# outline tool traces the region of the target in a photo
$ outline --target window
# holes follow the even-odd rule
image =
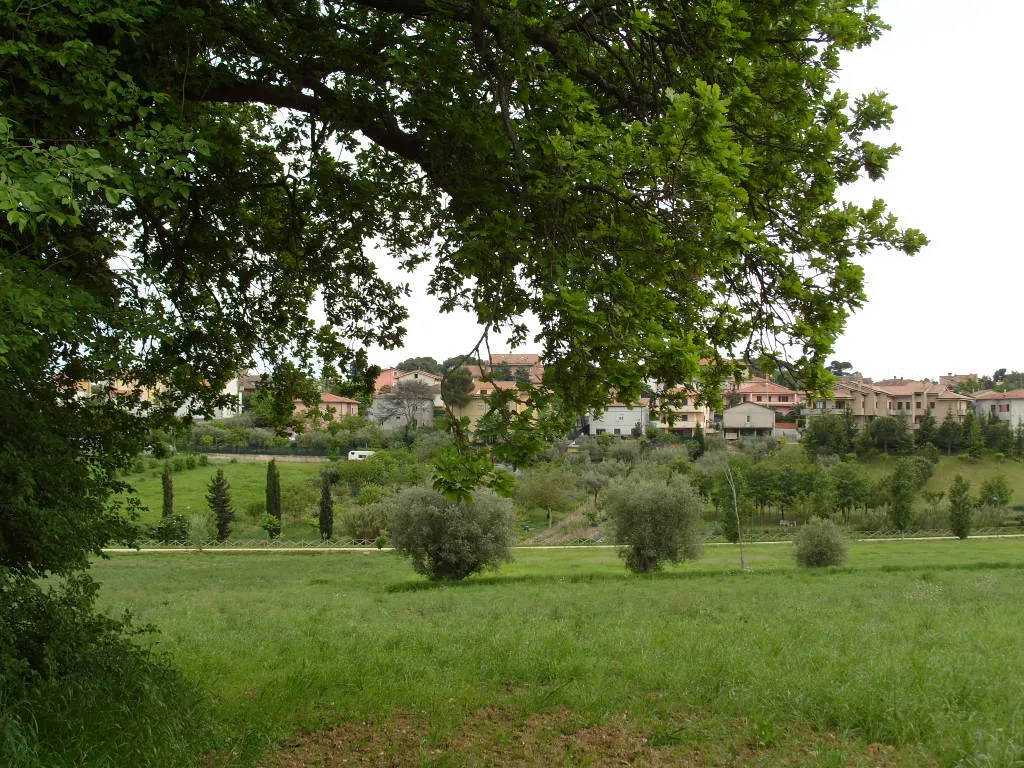
[[[600,435],[606,433],[606,430],[602,428],[598,428],[597,430],[596,428],[596,434]]]
[[[486,389],[482,389],[480,392],[481,395],[484,396],[488,395],[489,391]]]
[[[789,401],[789,396],[787,395],[783,395],[779,396],[778,402],[783,402],[788,403]]]
[[[747,414],[746,418],[746,422],[749,423],[751,419],[749,414],[748,416]]]
[[[762,402],[763,399],[762,396],[758,395],[757,397],[756,395],[756,401],[758,402]]]
[[[621,430],[619,428],[615,428],[613,431],[615,435],[619,435],[621,434]]]
[[[921,409],[922,407],[922,403],[919,401],[916,402],[916,407],[917,409]]]
[[[689,421],[689,414],[683,414],[680,420],[684,422]]]

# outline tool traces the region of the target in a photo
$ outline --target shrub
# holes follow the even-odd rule
[[[700,556],[702,547],[697,533],[703,502],[685,479],[673,479],[665,484],[646,480],[628,480],[612,487],[607,492],[606,505],[614,525],[614,538],[617,543],[627,545],[619,553],[629,569],[637,573],[649,573],[660,569],[664,561],[675,563]]]
[[[204,512],[193,515],[189,518],[189,527],[188,540],[190,545],[201,547],[215,538],[217,533],[214,516],[208,512]]]
[[[459,580],[488,568],[496,568],[512,559],[510,549],[514,534],[515,512],[513,504],[488,489],[477,489],[469,501],[452,501],[434,490],[418,487],[407,489],[396,498],[389,520],[391,538],[397,552],[411,559],[414,570],[435,580]]]
[[[842,565],[847,560],[847,546],[845,537],[841,529],[832,520],[812,518],[809,523],[801,527],[794,539],[796,563],[801,567],[825,567]]]
[[[983,482],[980,489],[980,501],[981,505],[1002,509],[1009,506],[1013,492],[1009,485],[1005,476],[1000,474]]]
[[[171,514],[165,516],[149,529],[149,536],[153,539],[165,544],[183,544],[188,542],[190,527],[189,519],[179,514]]]
[[[949,491],[949,502],[950,508],[949,515],[951,531],[961,540],[966,539],[970,533],[973,514],[977,501],[970,496],[970,482],[965,480],[959,473],[954,479]]]
[[[385,503],[373,503],[344,509],[337,517],[338,526],[344,536],[357,542],[372,542],[384,535],[387,531],[389,508]]]

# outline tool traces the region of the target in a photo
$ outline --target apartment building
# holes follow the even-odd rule
[[[801,393],[761,377],[754,377],[735,388],[735,395],[739,397],[739,403],[751,403],[775,410],[777,415],[794,410],[801,401]]]
[[[1011,429],[1016,430],[1024,421],[1024,389],[1019,389],[1007,392],[999,392],[988,390],[976,393],[974,405],[976,414],[979,418],[987,420],[993,416],[1008,424]]]
[[[973,408],[973,398],[957,393],[945,385],[915,380],[892,379],[875,382],[863,379],[851,378],[837,381],[832,397],[811,399],[805,406],[803,412],[810,417],[818,414],[843,410],[850,411],[856,424],[862,426],[867,422],[880,417],[905,417],[912,428],[917,428],[925,413],[929,413],[940,423],[950,414],[959,421]]]
[[[713,417],[711,409],[706,405],[702,404],[698,405],[697,393],[689,390],[677,389],[667,393],[678,399],[673,402],[651,410],[651,426],[661,430],[673,432],[684,437],[693,437],[698,426],[706,433],[713,430]]]

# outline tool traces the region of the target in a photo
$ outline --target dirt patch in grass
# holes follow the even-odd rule
[[[342,723],[332,728],[298,735],[261,763],[264,768],[339,768],[343,766],[374,766],[382,768],[480,766],[630,766],[695,768],[699,766],[837,766],[864,767],[929,766],[937,763],[913,748],[900,750],[882,744],[868,744],[801,725],[758,724],[743,718],[729,719],[694,713],[681,715],[652,728],[623,713],[597,720],[565,710],[524,715],[508,709],[486,708],[472,713],[451,729],[432,725],[426,713],[397,713],[393,718]]]

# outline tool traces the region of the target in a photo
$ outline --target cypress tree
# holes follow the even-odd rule
[[[327,541],[333,537],[333,501],[331,493],[331,484],[329,478],[323,477],[321,485],[321,493],[319,505],[319,518],[318,516],[319,529],[322,540]]]
[[[950,513],[950,523],[952,531],[958,538],[965,539],[969,536],[972,524],[973,512],[977,502],[970,494],[971,483],[958,474],[954,479],[949,491]]]
[[[279,473],[275,460],[271,460],[267,467],[266,490],[266,513],[277,520],[276,526],[267,530],[271,538],[276,538],[280,536],[282,515],[281,502],[281,491]]]
[[[162,514],[162,518],[170,518],[173,514],[173,498],[174,494],[173,487],[173,482],[170,469],[165,467],[162,476],[162,489],[163,493]]]
[[[214,514],[217,530],[217,540],[222,543],[230,535],[230,524],[234,517],[234,512],[231,501],[230,486],[221,468],[216,473],[212,478],[208,488],[207,499],[209,507]]]

